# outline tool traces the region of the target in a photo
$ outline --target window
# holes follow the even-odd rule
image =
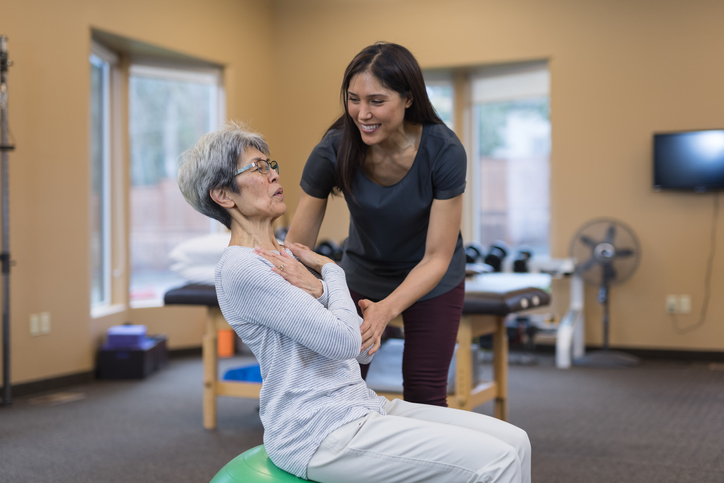
[[[512,247],[528,247],[536,257],[549,257],[550,196],[549,191],[550,122],[549,117],[549,75],[546,62],[529,62],[472,69],[437,70],[424,72],[428,95],[437,113],[450,128],[455,130],[466,148],[470,160],[463,228],[467,239],[488,246],[500,240]],[[455,106],[464,106],[462,113],[455,113]],[[456,127],[455,120],[465,125]]]
[[[500,239],[512,247],[529,247],[535,256],[549,256],[550,195],[549,190],[550,123],[549,116],[549,76],[546,64],[533,63],[479,71],[471,77],[473,172],[473,226],[474,238],[486,247]]]
[[[111,69],[118,59],[114,55],[94,43],[90,57],[90,79],[91,83],[90,114],[90,156],[91,160],[90,241],[91,271],[91,307],[96,308],[109,305],[111,301],[111,230],[110,207],[111,202],[110,177],[110,90],[111,84],[110,77]]]
[[[436,112],[441,119],[451,130],[455,130],[454,123],[454,93],[452,77],[446,73],[434,72],[427,72],[424,74],[427,94]]]
[[[171,270],[167,255],[179,242],[215,231],[219,224],[200,214],[188,205],[179,191],[176,180],[179,156],[202,135],[217,127],[222,116],[221,105],[220,72],[212,69],[192,70],[135,64],[130,67],[129,96],[130,166],[131,171],[130,202],[130,259],[131,263],[130,298],[132,306],[160,305],[165,290],[184,283],[183,279]]]

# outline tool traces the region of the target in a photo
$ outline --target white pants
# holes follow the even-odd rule
[[[526,432],[512,425],[491,417],[471,412],[435,406],[417,404],[395,399],[385,405],[386,416],[373,413],[344,425],[333,432],[324,440],[308,465],[307,476],[310,480],[325,483],[413,483],[417,482],[450,483],[498,482],[503,483],[531,483],[531,447]]]

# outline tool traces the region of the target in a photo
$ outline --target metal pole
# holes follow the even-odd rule
[[[9,145],[8,132],[8,105],[7,76],[8,66],[12,64],[8,61],[6,36],[0,36],[0,147],[1,157],[0,172],[1,180],[0,191],[2,195],[2,210],[1,214],[2,222],[2,250],[0,257],[2,264],[3,293],[2,297],[3,311],[2,319],[3,333],[3,405],[7,406],[11,405],[10,356],[10,266],[9,243],[9,207],[8,184],[8,152],[15,147]]]
[[[609,351],[609,284],[608,277],[604,275],[604,284],[599,288],[598,301],[603,305],[603,344],[602,351]],[[604,266],[603,268],[605,273],[608,267]]]

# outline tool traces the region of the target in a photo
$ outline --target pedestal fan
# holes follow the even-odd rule
[[[610,286],[621,284],[632,276],[640,261],[640,245],[633,231],[621,221],[610,218],[598,218],[584,224],[573,237],[570,248],[570,257],[576,260],[576,272],[587,283],[598,287],[598,301],[603,305],[603,343],[602,350],[589,352],[584,356],[573,361],[574,365],[597,367],[629,367],[640,363],[637,357],[621,352],[609,350],[609,321]]]

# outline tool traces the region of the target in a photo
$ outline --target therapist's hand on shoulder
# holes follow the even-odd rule
[[[362,351],[369,349],[368,354],[372,355],[377,352],[381,345],[381,337],[389,322],[394,318],[392,313],[386,309],[383,301],[374,303],[366,299],[362,299],[357,303],[361,309],[364,321],[360,328],[362,335]]]
[[[335,263],[328,258],[314,252],[307,247],[299,244],[291,244],[288,248],[300,261],[289,255],[286,250],[282,250],[278,253],[260,248],[255,248],[255,252],[265,258],[274,265],[271,270],[275,273],[281,276],[291,284],[303,290],[316,298],[320,297],[323,293],[323,287],[321,281],[310,272],[306,266],[320,272],[325,263]]]

